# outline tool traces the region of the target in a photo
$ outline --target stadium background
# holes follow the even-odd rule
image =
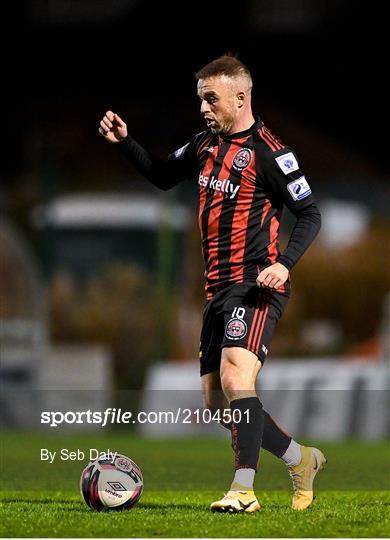
[[[196,223],[197,185],[183,184],[168,193],[157,192],[96,132],[101,116],[109,108],[123,115],[133,136],[156,153],[167,154],[204,128],[199,114],[193,72],[225,51],[236,52],[251,69],[254,80],[253,106],[270,128],[297,150],[323,213],[323,226],[320,236],[293,271],[293,297],[275,335],[265,373],[263,393],[278,417],[305,438],[332,440],[388,439],[389,427],[387,411],[389,297],[388,222],[389,168],[385,130],[388,120],[384,86],[382,82],[384,19],[377,13],[345,0],[219,2],[209,5],[175,2],[38,0],[24,2],[11,31],[14,39],[24,39],[20,54],[6,67],[9,94],[4,103],[3,155],[1,161],[1,275],[2,401],[1,426],[6,428],[8,458],[30,440],[32,455],[48,435],[39,425],[40,410],[103,409],[112,405],[131,410],[201,405],[197,377],[197,352],[203,301],[203,269]],[[219,435],[207,425],[186,430],[145,426],[142,434],[133,432],[135,457],[149,454],[141,442],[145,436]],[[370,481],[358,480],[357,489],[388,489],[390,480],[377,474]],[[126,431],[107,435],[127,446],[119,451],[133,452]],[[388,446],[377,448],[377,470],[388,461]],[[283,242],[293,221],[286,213],[283,224]],[[176,488],[163,474],[154,485]],[[356,448],[356,459],[367,452],[342,442],[338,449]],[[23,489],[23,481],[13,474],[12,489]],[[59,469],[55,476],[64,490],[69,488]],[[21,457],[40,468],[37,457]],[[307,407],[311,408],[311,424],[304,419]],[[279,483],[270,479],[267,488],[278,489]],[[75,436],[70,426],[60,436]],[[31,428],[38,431],[34,442],[30,438]],[[53,489],[46,479],[39,488]],[[338,488],[348,489],[347,481]]]

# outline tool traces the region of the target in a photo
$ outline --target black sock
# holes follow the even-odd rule
[[[264,423],[264,427],[261,445],[261,447],[279,458],[284,455],[291,441],[292,437],[285,433],[275,422],[269,414],[269,413],[263,410]],[[221,422],[222,426],[231,431],[231,422]]]
[[[280,428],[269,414],[269,413],[263,410],[264,416],[264,428],[262,442],[262,448],[263,448],[279,458],[283,456],[291,442],[292,438]]]
[[[233,400],[230,405],[232,417],[232,424],[231,428],[232,438],[232,445],[235,455],[235,469],[248,468],[256,470],[258,462],[264,426],[264,417],[261,403],[257,397],[249,397],[240,399]]]

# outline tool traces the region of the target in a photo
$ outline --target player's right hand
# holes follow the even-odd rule
[[[127,137],[128,132],[126,123],[115,113],[111,111],[107,111],[100,123],[99,132],[108,142],[113,143],[118,143],[122,140]]]

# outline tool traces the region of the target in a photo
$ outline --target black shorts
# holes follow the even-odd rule
[[[203,325],[201,335],[199,356],[200,360],[200,374],[203,375],[220,369],[221,353],[223,347],[242,347],[256,354],[261,362],[263,363],[267,355],[270,342],[276,325],[281,316],[289,298],[289,293],[274,292],[264,288],[260,288],[252,282],[234,284],[219,292],[205,305],[203,316]]]

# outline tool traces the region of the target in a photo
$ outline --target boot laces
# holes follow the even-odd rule
[[[290,476],[292,480],[294,492],[298,492],[299,491],[301,487],[300,483],[301,479],[301,474],[298,470],[298,472],[289,471]]]

